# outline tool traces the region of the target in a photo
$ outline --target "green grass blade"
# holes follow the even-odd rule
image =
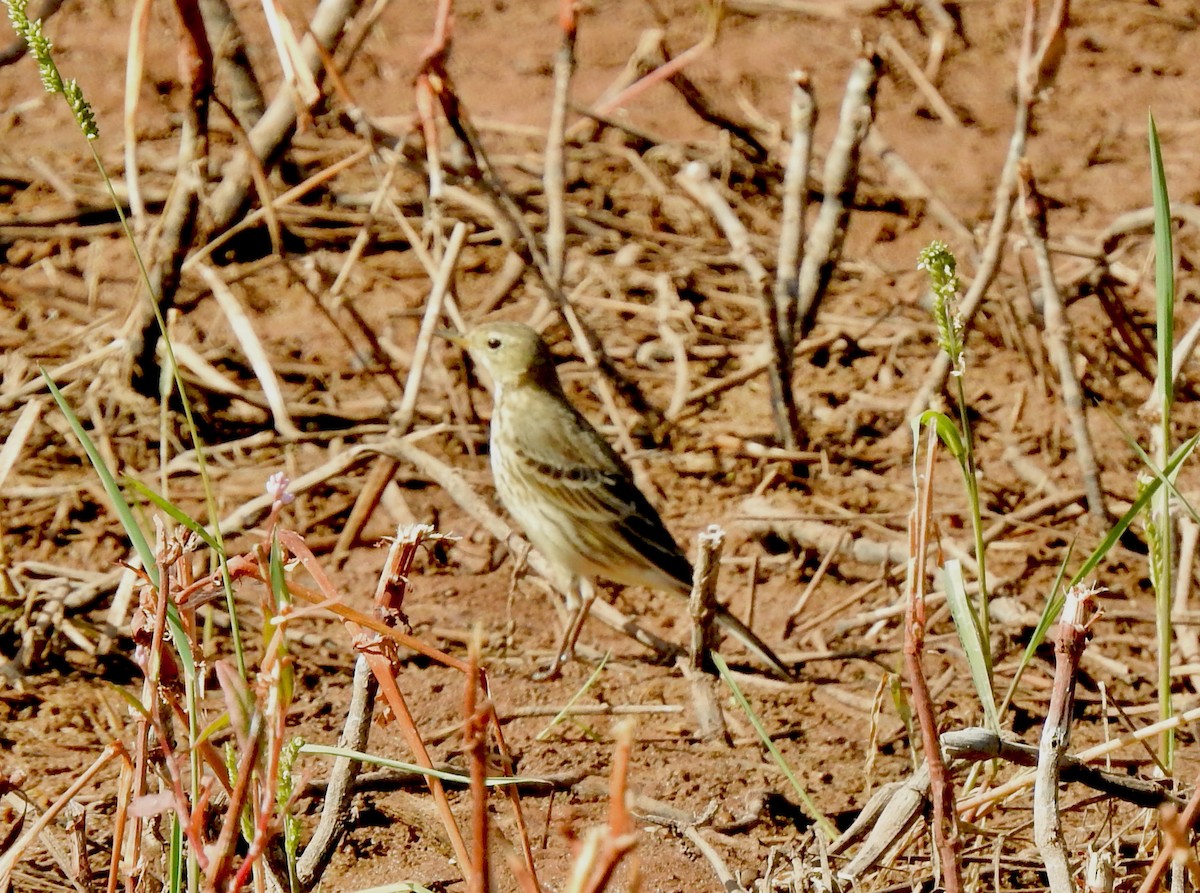
[[[177,523],[190,531],[198,537],[213,551],[221,551],[221,547],[217,540],[204,526],[150,487],[139,480],[128,475],[124,475],[122,479],[125,485],[153,504]]]
[[[828,841],[834,841],[839,833],[833,824],[818,808],[771,739],[761,720],[757,715],[733,678],[725,661],[718,653],[712,652],[711,657],[721,677],[748,718],[773,760],[783,773],[802,802],[806,810]]]
[[[945,563],[942,575],[943,586],[960,642],[965,652],[974,685],[989,727],[998,734],[1000,730],[999,717],[992,688],[992,679],[988,651],[983,647],[980,630],[966,590],[960,561],[950,560]]]
[[[1168,418],[1173,401],[1173,381],[1171,373],[1173,364],[1175,292],[1173,258],[1173,239],[1170,207],[1160,145],[1152,113],[1149,117],[1149,140],[1154,216],[1155,269],[1157,322],[1156,343],[1159,367],[1156,389],[1162,409]]]
[[[299,751],[304,754],[340,757],[429,777],[433,777],[445,782],[466,785],[470,785],[470,776],[428,768],[346,748],[307,743]],[[490,787],[520,784],[533,784],[546,783],[544,779],[526,776],[499,776],[487,778],[485,784]]]
[[[111,471],[107,466],[102,456],[64,396],[45,369],[40,369],[42,376],[53,398],[88,457],[122,525],[148,576],[157,585],[157,565],[154,552],[134,516]]]
[[[1003,703],[1010,703],[1023,672],[1062,608],[1066,590],[1079,583],[1096,568],[1133,522],[1145,509],[1161,485],[1164,477],[1169,477],[1192,453],[1200,440],[1199,432],[1187,440],[1176,450],[1163,470],[1163,474],[1150,481],[1127,511],[1108,532],[1101,542],[1065,586],[1059,585],[1061,574],[1044,609],[1041,619],[1027,645]]]

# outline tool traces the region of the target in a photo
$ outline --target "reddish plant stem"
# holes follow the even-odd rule
[[[932,500],[932,480],[937,436],[931,426],[928,431],[924,472],[918,495],[918,504],[910,517],[909,534],[909,570],[907,582],[904,645],[905,668],[920,729],[926,763],[929,769],[934,816],[932,824],[934,843],[940,855],[944,889],[948,893],[961,893],[963,888],[959,860],[961,842],[957,832],[953,789],[940,748],[935,710],[921,662],[926,620],[925,602],[926,568]]]

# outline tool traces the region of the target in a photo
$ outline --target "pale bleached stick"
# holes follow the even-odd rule
[[[317,72],[323,64],[322,57],[316,46],[317,41],[332,52],[344,33],[346,24],[360,9],[363,0],[321,0],[312,16],[301,44],[302,63],[311,72]],[[259,162],[275,157],[282,146],[290,137],[295,127],[297,115],[293,92],[286,85],[279,89],[264,113],[249,135],[253,152]],[[229,164],[223,173],[221,183],[213,193],[210,205],[213,231],[223,231],[237,217],[251,184],[251,164],[249,159],[240,157]]]
[[[706,165],[695,160],[685,166],[676,177],[677,182],[714,218],[729,244],[731,256],[750,279],[751,290],[759,299],[759,305],[768,340],[773,346],[772,361],[770,366],[771,404],[777,435],[787,448],[795,449],[802,440],[790,379],[791,351],[783,342],[776,324],[776,314],[767,271],[751,247],[749,233],[713,180]]]
[[[41,835],[49,825],[110,761],[116,757],[122,757],[128,760],[128,755],[121,742],[112,742],[104,749],[101,754],[31,826],[28,831],[11,845],[0,857],[0,891],[9,889],[13,870],[31,843]]]
[[[658,317],[658,329],[663,343],[667,345],[674,360],[675,382],[671,398],[663,416],[669,418],[679,413],[686,404],[690,386],[687,347],[683,337],[673,329],[670,322],[672,310],[680,304],[681,300],[671,281],[670,274],[661,273],[654,277],[654,285],[657,299],[654,306]]]
[[[774,291],[776,338],[784,350],[790,381],[791,353],[795,341],[796,309],[795,297],[798,290],[800,257],[805,238],[805,219],[808,195],[808,182],[811,165],[813,130],[816,118],[816,108],[807,71],[794,71],[792,75],[793,87],[790,111],[790,146],[785,169],[778,255]]]
[[[368,157],[371,153],[371,148],[360,148],[346,157],[337,161],[273,199],[269,208],[260,208],[245,215],[235,224],[226,229],[218,236],[190,255],[184,263],[182,269],[186,271],[200,264],[214,252],[241,232],[259,224],[270,212],[280,210],[293,203],[324,184],[348,168]]]
[[[1066,22],[1065,0],[1057,0],[1050,16],[1051,26],[1039,49],[1035,50],[1038,4],[1032,0],[1028,1],[1018,61],[1016,83],[1018,98],[1015,120],[1007,154],[996,188],[987,240],[977,263],[974,277],[959,306],[959,313],[964,325],[968,327],[998,271],[1010,226],[1012,208],[1017,187],[1018,163],[1024,155],[1035,103],[1042,87],[1051,80],[1054,72],[1045,65],[1047,56],[1057,44],[1056,36],[1061,34]],[[951,368],[949,354],[939,350],[894,434],[907,436],[907,420],[917,416],[928,407],[934,395],[943,389]]]
[[[239,300],[212,267],[206,264],[198,267],[198,272],[208,285],[214,298],[224,314],[249,361],[259,381],[271,410],[276,430],[286,438],[297,438],[302,434],[292,421],[280,385],[269,356]]]
[[[1179,644],[1179,650],[1185,662],[1193,664],[1200,660],[1200,633],[1193,627],[1181,622],[1188,612],[1193,586],[1193,579],[1198,541],[1200,541],[1200,525],[1185,514],[1178,519],[1179,541],[1177,567],[1179,571],[1175,579],[1175,585],[1171,610],[1174,634]],[[1200,691],[1200,673],[1188,673],[1194,691]]]
[[[46,373],[60,389],[75,380],[81,371],[114,355],[125,355],[128,346],[119,340],[114,340],[108,344],[93,350]],[[30,396],[46,389],[46,384],[42,375],[36,375],[6,394],[0,396],[0,411],[5,411],[27,400]]]
[[[44,398],[34,398],[24,405],[0,452],[0,492],[3,492],[5,482],[23,449],[31,431],[40,416],[44,402]]]
[[[131,13],[123,108],[125,172],[125,178],[130,206],[130,214],[135,230],[140,232],[146,225],[146,208],[141,194],[137,153],[138,140],[137,131],[137,114],[150,16],[151,0],[136,0]]]
[[[884,52],[903,69],[942,120],[954,131],[964,130],[964,124],[923,71],[915,62],[899,42],[889,33],[884,33],[879,40],[880,49]]]
[[[249,61],[245,35],[229,7],[228,0],[200,0],[199,5],[213,47],[218,80],[227,85],[230,97],[229,106],[237,122],[246,130],[252,128],[261,117],[266,104],[261,85]]]
[[[548,273],[553,288],[561,288],[565,262],[566,218],[565,203],[565,120],[571,80],[575,67],[576,20],[572,0],[566,0],[560,6],[561,43],[555,58],[554,71],[554,91],[544,159],[543,183],[547,208],[546,229],[546,246]]]
[[[328,292],[329,298],[334,299],[340,296],[352,272],[372,237],[371,225],[376,219],[389,196],[399,163],[403,158],[402,153],[396,152],[392,156],[382,179],[372,198],[367,215],[338,272]]]
[[[1058,372],[1064,403],[1071,426],[1076,448],[1076,455],[1082,472],[1089,513],[1100,524],[1107,525],[1109,516],[1099,478],[1098,462],[1088,427],[1082,390],[1075,371],[1071,329],[1057,283],[1046,242],[1046,222],[1045,207],[1034,181],[1031,165],[1023,158],[1018,168],[1023,198],[1022,215],[1041,284],[1046,348]]]
[[[642,72],[652,66],[652,59],[661,58],[661,46],[666,34],[660,29],[648,29],[640,34],[635,49],[628,59],[623,69],[597,99],[594,109],[578,110],[584,117],[566,130],[566,136],[573,139],[595,131],[598,122],[604,118],[605,114],[602,109],[609,108],[612,101],[623,94],[633,83],[637,82]]]
[[[812,230],[805,243],[805,255],[800,267],[795,317],[798,327],[796,337],[803,338],[812,328],[821,302],[841,253],[849,212],[857,187],[860,149],[874,116],[874,103],[882,62],[876,53],[856,60],[847,81],[837,131],[826,158],[824,173],[824,197]]]
[[[334,760],[323,798],[320,819],[308,843],[296,863],[296,871],[300,889],[311,890],[321,876],[328,860],[347,829],[350,821],[350,805],[355,783],[361,767],[361,762],[338,756]],[[377,685],[366,658],[360,653],[356,660],[352,683],[350,707],[338,741],[338,748],[361,752],[366,750],[374,708]]]
[[[441,309],[456,269],[458,258],[469,228],[466,224],[460,222],[455,225],[445,250],[437,276],[432,285],[413,354],[412,364],[400,405],[394,416],[394,423],[399,434],[406,434],[411,429],[413,418],[431,342],[441,317]]]
[[[1059,796],[1060,767],[1069,746],[1079,659],[1086,645],[1088,629],[1095,618],[1094,602],[1091,590],[1075,587],[1068,591],[1057,628],[1054,683],[1040,739],[1038,762],[1035,772],[1033,806],[1033,823],[1035,840],[1046,868],[1051,893],[1073,893],[1072,871],[1063,833]]]
[[[285,84],[291,88],[304,108],[311,107],[321,95],[314,76],[315,69],[309,68],[306,64],[294,31],[290,23],[278,5],[278,0],[263,0],[262,4],[266,21]]]

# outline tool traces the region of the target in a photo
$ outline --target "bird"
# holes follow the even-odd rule
[[[574,647],[595,597],[594,581],[599,578],[630,586],[641,586],[687,596],[692,588],[693,568],[653,506],[636,485],[631,471],[609,443],[571,403],[564,391],[549,346],[533,328],[513,322],[485,322],[460,335],[448,335],[490,376],[493,406],[490,428],[490,463],[498,499],[523,530],[533,547],[571,579],[566,601],[573,612],[551,665],[534,676],[553,679],[573,656]],[[760,657],[780,679],[794,679],[792,672],[758,636],[724,607],[718,606],[716,622]]]

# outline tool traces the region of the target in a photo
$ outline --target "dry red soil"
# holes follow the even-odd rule
[[[172,319],[176,341],[244,392],[222,395],[184,366],[208,447],[219,516],[243,506],[277,470],[294,479],[383,435],[407,377],[431,280],[396,214],[439,252],[455,221],[471,225],[452,288],[453,303],[468,323],[485,314],[542,326],[560,359],[568,393],[605,432],[621,425],[667,524],[692,555],[697,532],[719,523],[728,533],[719,593],[798,667],[796,683],[768,681],[731,645],[729,656],[768,732],[821,811],[843,827],[880,783],[909,775],[915,752],[888,685],[901,672],[901,605],[908,517],[913,504],[912,440],[906,416],[938,350],[917,253],[934,238],[947,241],[968,287],[979,268],[1018,105],[1016,68],[1026,4],[1017,0],[947,2],[952,29],[941,33],[929,3],[731,3],[713,44],[683,70],[714,108],[754,132],[769,156],[753,161],[728,131],[702,121],[669,83],[646,89],[609,113],[613,127],[582,127],[568,144],[566,293],[621,375],[647,406],[617,394],[615,422],[586,363],[530,267],[502,291],[512,237],[479,202],[486,193],[443,126],[441,150],[455,191],[432,208],[412,84],[433,28],[434,3],[386,5],[324,102],[268,174],[273,195],[367,145],[356,120],[407,150],[390,172],[392,154],[360,159],[277,216],[286,234],[282,257],[261,229],[215,253],[216,266],[263,342],[301,437],[278,435],[245,350],[195,269],[185,273]],[[0,432],[7,439],[31,403],[41,408],[0,486],[0,774],[44,808],[115,738],[130,744],[135,726],[113,684],[141,692],[126,616],[107,655],[84,649],[105,633],[117,563],[129,546],[88,461],[39,383],[38,367],[62,371],[58,381],[109,462],[158,488],[167,462],[188,447],[179,410],[131,389],[127,321],[145,298],[87,146],[28,58],[0,69]],[[579,660],[548,684],[530,680],[559,628],[554,596],[503,544],[426,473],[404,462],[348,556],[332,549],[378,460],[369,456],[300,494],[282,522],[306,536],[340,593],[367,611],[385,552],[371,545],[406,521],[428,522],[461,538],[422,555],[404,605],[416,636],[461,658],[474,628],[521,775],[572,779],[554,796],[524,796],[542,882],[563,889],[575,840],[605,818],[614,726],[620,719],[596,714],[542,733],[604,656],[604,668],[580,703],[639,707],[628,785],[643,796],[706,819],[700,830],[745,886],[775,863],[776,884],[798,883],[795,864],[817,864],[810,821],[742,712],[722,694],[733,744],[699,741],[689,684],[646,649],[593,619],[584,628]],[[1048,242],[1101,481],[1112,517],[1119,516],[1145,471],[1128,439],[1148,445],[1155,416],[1142,407],[1153,389],[1154,253],[1148,224],[1112,233],[1121,216],[1151,205],[1147,115],[1153,112],[1173,202],[1182,211],[1177,229],[1177,334],[1197,322],[1200,20],[1192,3],[1103,1],[1075,5],[1056,69],[1035,105],[1024,152],[1048,207]],[[1087,514],[1079,447],[1044,337],[1043,293],[1018,202],[1003,258],[968,335],[965,385],[977,442],[989,568],[997,690],[1003,693],[1064,561],[1072,573],[1100,541],[1105,528]],[[704,161],[749,232],[749,251],[774,272],[793,71],[807,71],[817,106],[811,223],[849,69],[869,45],[884,58],[874,128],[924,188],[898,176],[875,146],[863,152],[845,247],[812,331],[796,350],[795,392],[806,441],[793,457],[777,447],[765,372],[662,416],[675,397],[746,370],[765,336],[757,289],[727,240],[675,177],[688,161]],[[541,170],[560,36],[554,2],[460,1],[446,67],[499,177],[538,236],[545,225]],[[1117,703],[1136,725],[1157,715],[1153,597],[1138,523],[1089,578],[1108,589],[1084,660],[1074,747],[1118,733]],[[368,789],[323,879],[327,891],[406,880],[464,890],[421,787]],[[616,0],[582,5],[568,127],[620,76],[646,30],[659,27],[673,56],[705,40],[710,13],[682,0]],[[45,23],[63,73],[78,80],[96,109],[106,168],[120,183],[128,3],[69,0]],[[412,427],[491,505],[485,424],[491,403],[449,344],[436,343],[426,367]],[[151,226],[171,185],[184,103],[174,54],[180,38],[174,7],[153,4],[136,129]],[[342,623],[317,615],[293,627],[298,700],[289,721],[306,740],[332,744],[343,720],[355,653]],[[629,886],[636,864],[642,890],[720,890],[714,868],[677,829],[648,820],[616,886]],[[1041,889],[1026,795],[969,839],[984,884]],[[1119,842],[1119,884],[1133,885],[1147,865],[1133,807],[1093,802],[1090,791],[1066,788],[1068,848]],[[963,652],[942,602],[933,602],[924,662],[944,728],[981,721]],[[460,721],[461,673],[401,654],[399,678],[418,727],[431,733]],[[947,557],[973,552],[962,481],[955,465],[941,456],[934,484],[934,522]],[[82,793],[91,868],[104,877],[110,844],[115,772],[106,772]],[[1054,657],[1047,646],[1025,673],[1006,726],[1037,741]],[[687,613],[673,596],[636,590],[607,595],[661,636],[684,643]],[[253,66],[272,95],[280,82],[260,6],[236,3]],[[40,843],[18,870],[18,890],[101,888],[69,879]],[[889,869],[868,874],[873,889],[932,877],[925,837],[915,837]],[[205,512],[194,459],[166,469],[171,497],[201,517]],[[1176,442],[1197,431],[1195,362],[1180,375]],[[212,182],[240,149],[224,112],[212,113]],[[412,757],[392,726],[376,726],[371,750],[404,761]],[[1174,777],[1193,779],[1198,748],[1184,730]],[[437,740],[434,760],[463,767],[462,739]],[[215,608],[211,658],[229,656],[223,608]],[[260,512],[234,534],[234,552],[259,542]],[[1196,660],[1194,634],[1185,622],[1176,643],[1179,663]],[[1194,705],[1196,678],[1184,671],[1174,681],[1182,707]],[[1150,775],[1146,750],[1124,749],[1119,765]],[[511,815],[502,797],[493,806],[497,827],[511,838]],[[327,773],[327,759],[305,758],[298,767],[307,779]],[[250,638],[260,591],[243,587]],[[904,64],[906,56],[933,78],[923,91]],[[1195,463],[1184,465],[1177,487],[1195,493]],[[283,4],[297,28],[312,4]],[[367,214],[386,178],[390,202]],[[330,299],[333,279],[350,264],[339,298]],[[350,250],[362,231],[371,235],[360,258]],[[498,856],[497,885],[515,887]],[[0,834],[18,819],[0,805]]]

